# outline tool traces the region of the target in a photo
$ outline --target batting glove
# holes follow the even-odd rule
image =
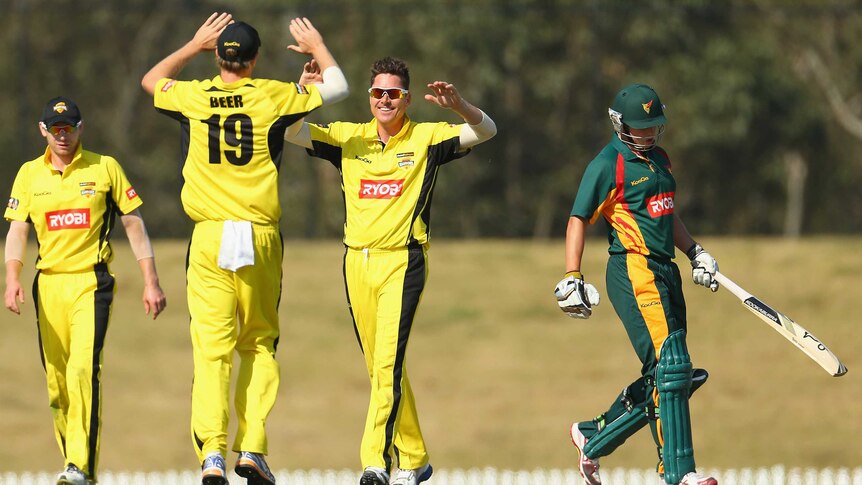
[[[708,288],[715,293],[719,289],[719,283],[715,278],[715,274],[718,270],[718,265],[715,259],[698,244],[696,244],[686,252],[691,261],[692,269],[692,276],[695,283]]]
[[[598,305],[600,301],[600,296],[598,291],[592,284],[585,284],[581,272],[574,271],[566,274],[565,278],[558,283],[555,289],[555,294],[558,304],[564,313],[573,318],[588,319],[592,313],[592,307]]]

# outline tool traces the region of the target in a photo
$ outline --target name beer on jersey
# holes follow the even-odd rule
[[[71,209],[46,212],[45,214],[48,230],[53,231],[67,229],[85,229],[90,227],[90,211],[88,207],[81,209]]]
[[[392,180],[375,180],[361,179],[360,183],[359,196],[360,199],[392,199],[400,196],[403,188],[404,179]]]
[[[656,218],[665,215],[673,213],[674,207],[674,192],[665,192],[667,193],[662,193],[647,199],[647,208],[649,213],[652,218]]]

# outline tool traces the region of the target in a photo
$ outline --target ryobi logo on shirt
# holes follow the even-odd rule
[[[651,217],[654,218],[673,213],[674,209],[674,192],[666,192],[647,199],[647,208]]]
[[[403,187],[404,179],[394,180],[372,180],[362,179],[360,184],[359,199],[392,199],[401,195]]]
[[[83,209],[72,209],[48,212],[45,214],[48,227],[50,231],[66,229],[81,229],[90,227],[90,211],[88,207]]]

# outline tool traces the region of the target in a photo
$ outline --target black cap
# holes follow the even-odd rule
[[[226,27],[219,36],[217,42],[217,52],[219,57],[225,61],[234,62],[243,62],[251,60],[257,55],[259,46],[261,45],[260,38],[256,29],[244,22],[234,22]]]
[[[58,124],[67,124],[73,126],[77,125],[82,119],[81,114],[76,104],[71,100],[63,96],[59,96],[48,101],[42,115],[41,121],[48,127]]]

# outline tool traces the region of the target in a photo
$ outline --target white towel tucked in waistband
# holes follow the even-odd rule
[[[252,233],[252,224],[248,221],[232,221],[228,220],[224,221],[223,230],[218,261],[218,267],[233,271],[245,266],[249,266],[254,264],[254,247]]]

